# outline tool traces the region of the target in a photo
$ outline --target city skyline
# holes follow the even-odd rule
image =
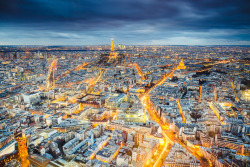
[[[15,1],[12,3],[5,1],[0,2],[0,45],[105,45],[110,38],[114,38],[117,43],[128,45],[250,45],[249,24],[249,10],[249,1],[242,0],[237,2],[233,1],[222,1],[218,2],[214,1],[180,1],[171,2],[163,1],[154,1],[150,0],[144,1],[115,1],[111,0],[99,2],[100,1],[46,1],[27,0],[23,1]]]
[[[249,47],[240,46],[138,46],[118,45],[116,50],[114,46],[115,42],[112,39],[110,45],[100,46],[72,47],[61,46],[15,47],[0,47],[0,162],[0,166],[11,167],[28,167],[37,166],[41,167],[66,166],[87,167],[100,166],[109,167],[113,166],[150,167],[183,166],[206,167],[219,167],[223,166],[234,167],[248,166],[250,159],[250,125],[250,109]]]
[[[250,1],[244,0],[135,0],[16,0],[6,1],[0,0],[0,167],[133,167],[168,167],[172,166],[185,167],[250,167]]]

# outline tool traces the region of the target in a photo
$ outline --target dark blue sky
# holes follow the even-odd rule
[[[115,43],[139,45],[176,45],[180,44],[189,45],[250,45],[250,0],[0,0],[0,45],[34,45],[97,45],[110,43],[110,38],[114,38]]]

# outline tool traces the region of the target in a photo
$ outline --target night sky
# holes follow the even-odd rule
[[[115,44],[138,45],[250,45],[250,0],[0,0],[0,45],[98,45],[109,44],[112,37]]]

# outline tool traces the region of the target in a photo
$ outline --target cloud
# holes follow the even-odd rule
[[[28,38],[35,38],[35,37],[56,39],[65,39],[65,40],[81,38],[86,36],[90,36],[94,39],[98,38],[106,38],[115,37],[119,39],[127,39],[134,38],[134,42],[143,42],[143,40],[157,40],[161,41],[161,38],[165,38],[176,37],[176,39],[181,39],[181,36],[200,39],[198,38],[209,37],[210,31],[217,32],[209,38],[217,39],[215,38],[236,41],[250,41],[249,33],[250,29],[250,0],[244,0],[175,0],[173,1],[161,0],[71,0],[11,0],[7,1],[0,1],[0,31],[5,31],[6,33],[4,40],[13,36],[20,36]],[[0,38],[4,36],[0,34]],[[23,34],[22,36],[18,32]]]

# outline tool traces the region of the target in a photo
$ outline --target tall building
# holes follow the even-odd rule
[[[115,54],[114,50],[113,39],[111,41],[111,45],[110,58],[115,58]]]

